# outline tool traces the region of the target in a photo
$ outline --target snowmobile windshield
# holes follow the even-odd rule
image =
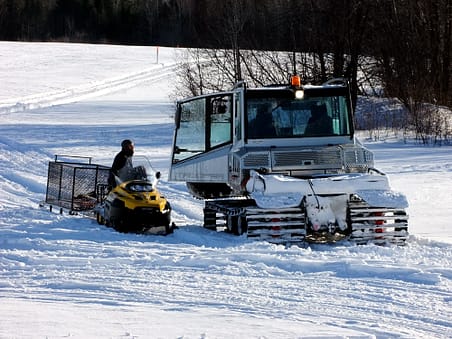
[[[262,91],[248,92],[246,107],[248,138],[253,139],[314,137],[319,136],[340,136],[351,135],[352,131],[351,124],[351,113],[349,101],[342,91],[323,91],[317,90],[310,93],[306,91],[303,99],[296,99],[292,91],[260,90]]]
[[[138,155],[139,156],[134,156],[132,161],[133,163],[133,177],[129,180],[137,180],[149,182],[150,184],[154,184],[158,181],[159,177],[159,173],[154,170],[148,158],[147,157]]]

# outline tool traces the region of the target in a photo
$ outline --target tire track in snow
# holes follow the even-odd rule
[[[131,73],[126,75],[89,83],[71,88],[37,94],[20,98],[14,98],[0,103],[0,114],[22,112],[28,110],[48,107],[56,105],[71,103],[90,98],[107,94],[121,90],[132,88],[144,83],[155,83],[171,74],[172,75],[178,67],[177,63],[164,64],[160,64],[150,68],[145,69],[139,72]]]
[[[45,179],[41,173],[46,173],[45,166],[46,155],[39,149],[25,145],[6,137],[0,137],[0,162],[2,165],[0,168],[0,189],[3,193],[0,197],[0,210],[7,207],[30,207],[36,204],[38,197],[42,198],[42,192],[45,192]]]

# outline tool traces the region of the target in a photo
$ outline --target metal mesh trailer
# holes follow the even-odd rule
[[[93,209],[100,200],[98,196],[98,186],[106,187],[108,185],[109,167],[91,163],[91,158],[87,157],[61,156],[55,156],[55,161],[49,162],[46,196],[45,202],[51,207],[57,206],[63,209],[67,209],[71,212],[85,211]],[[73,158],[72,161],[59,160],[58,157],[69,159]],[[82,158],[87,162],[80,162]]]

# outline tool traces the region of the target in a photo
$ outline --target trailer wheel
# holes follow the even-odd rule
[[[106,221],[102,215],[98,212],[96,214],[96,219],[99,225],[105,225],[106,223]]]

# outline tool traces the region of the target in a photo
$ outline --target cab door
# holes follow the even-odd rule
[[[232,93],[226,92],[197,97],[178,103],[175,119],[176,125],[173,144],[172,161],[170,175],[170,180],[197,182],[227,182],[227,155],[232,144],[233,127],[232,116],[233,106]]]

